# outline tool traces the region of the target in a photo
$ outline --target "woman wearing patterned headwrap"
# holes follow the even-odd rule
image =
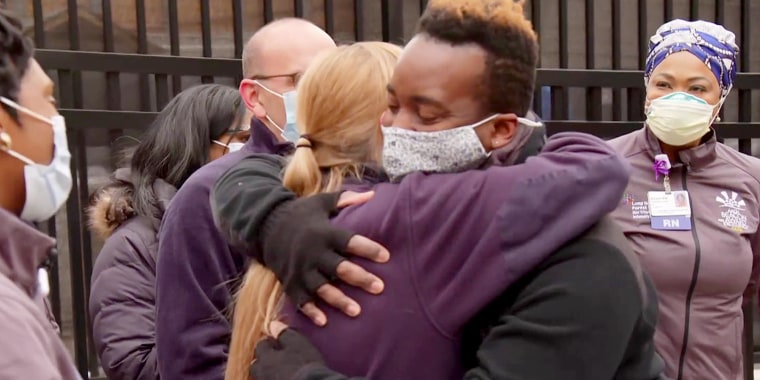
[[[736,78],[736,57],[738,53],[734,35],[722,27],[708,22],[675,20],[660,27],[650,41],[645,73],[646,97],[646,123],[644,128],[614,140],[610,143],[630,160],[634,170],[624,200],[614,213],[659,291],[660,313],[655,343],[667,366],[666,375],[675,379],[742,379],[743,302],[749,302],[751,284],[756,281],[758,273],[757,256],[760,252],[760,236],[757,232],[760,202],[760,160],[740,153],[718,142],[712,125]]]

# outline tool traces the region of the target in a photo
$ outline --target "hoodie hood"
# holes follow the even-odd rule
[[[527,125],[523,123],[519,123],[517,128],[515,134],[507,145],[493,151],[485,166],[489,166],[493,165],[500,166],[508,166],[524,162],[527,157],[537,155],[541,150],[546,141],[546,130],[545,126],[535,127]],[[534,122],[542,123],[540,117],[532,111],[529,111],[524,118]]]
[[[90,229],[102,239],[106,239],[112,235],[114,231],[129,220],[138,215],[134,207],[134,187],[129,169],[125,168],[115,171],[112,181],[95,192],[91,197],[91,206],[87,209]],[[154,230],[158,228],[162,216],[167,207],[169,202],[176,192],[176,188],[160,179],[153,182],[153,189],[157,198],[158,216],[149,218]]]

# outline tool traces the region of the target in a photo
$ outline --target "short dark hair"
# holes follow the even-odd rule
[[[528,112],[533,95],[536,67],[538,59],[538,48],[537,37],[530,22],[524,17],[522,0],[484,0],[463,2],[459,0],[431,0],[418,23],[417,32],[454,45],[477,44],[487,52],[486,69],[482,82],[483,112],[502,113],[515,113],[522,117]]]
[[[134,186],[134,207],[138,215],[160,217],[158,210],[158,201],[153,190],[153,183],[159,178],[178,189],[191,174],[209,161],[209,152],[211,141],[219,138],[231,129],[236,129],[234,123],[241,123],[245,114],[245,107],[237,90],[231,87],[215,84],[207,84],[192,87],[183,91],[171,100],[158,115],[132,154],[131,161],[131,176]]]
[[[17,102],[17,100],[20,82],[27,69],[34,50],[32,42],[28,38],[23,35],[21,22],[11,14],[4,9],[0,9],[0,95]],[[18,122],[15,109],[12,108],[2,103],[4,109]]]

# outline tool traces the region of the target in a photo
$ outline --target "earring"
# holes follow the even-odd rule
[[[0,132],[0,150],[11,150],[12,140],[9,134],[5,132]]]
[[[721,122],[721,118],[719,115],[716,119],[716,122]]]

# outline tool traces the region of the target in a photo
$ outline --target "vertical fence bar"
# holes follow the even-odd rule
[[[246,40],[246,36],[243,36],[243,19],[242,0],[232,0],[233,18],[233,28],[234,50],[234,58],[240,58],[242,54]]]
[[[295,17],[302,18],[305,16],[305,9],[304,0],[294,0],[294,9]]]
[[[170,45],[170,54],[173,56],[180,56],[179,26],[178,15],[178,7],[177,0],[169,0],[168,3],[169,27]],[[174,95],[178,94],[181,90],[182,85],[181,76],[172,76],[172,88]],[[158,110],[160,110],[166,103],[160,101],[159,97],[164,95],[159,95],[158,88],[156,88],[157,92],[156,99]],[[156,76],[156,84],[159,80]]]
[[[273,4],[272,0],[264,0],[264,23],[266,24],[274,20],[274,13]]]
[[[566,0],[559,0],[559,62],[560,68],[569,68],[568,21],[568,5]],[[568,120],[568,105],[567,88],[563,87],[551,87],[551,118],[554,120]]]
[[[68,129],[67,138],[72,143],[71,171],[75,175],[70,196],[67,202],[67,223],[69,230],[69,248],[72,303],[72,312],[74,332],[74,353],[77,370],[84,379],[88,379],[88,373],[87,324],[86,316],[87,310],[82,310],[82,306],[88,301],[84,290],[86,282],[83,265],[83,240],[80,226],[82,225],[80,197],[80,185],[85,184],[78,181],[78,172],[87,164],[82,162],[82,152],[84,143],[82,134],[80,129]],[[61,98],[61,105],[66,108],[73,107],[74,79],[71,71],[65,70],[59,70],[58,75]]]
[[[210,7],[210,0],[200,0],[201,14],[202,43],[202,53],[204,57],[212,57],[212,39],[211,30]],[[202,76],[201,79],[202,83],[213,83],[215,79],[211,76]],[[175,97],[178,92],[175,86]]]
[[[404,35],[403,14],[403,4],[402,0],[382,0],[381,3],[382,31],[383,41],[399,44],[403,44]]]
[[[106,79],[106,107],[110,110],[117,110],[121,109],[121,105],[120,76],[118,71],[109,71],[105,73]],[[102,0],[103,46],[103,52],[115,52],[111,0]],[[111,146],[123,133],[123,129],[117,128],[107,130],[109,135],[108,139]],[[110,155],[111,167],[115,169],[118,164],[119,155],[112,151]]]
[[[233,20],[234,58],[241,58],[246,41],[247,36],[243,36],[243,19],[242,0],[232,0],[232,6],[233,12],[232,16]],[[240,83],[242,76],[235,76],[235,83]]]
[[[72,156],[72,161],[79,183],[72,191],[75,199],[76,209],[72,209],[67,215],[69,223],[69,230],[70,240],[79,240],[78,247],[70,246],[70,251],[72,282],[73,313],[75,333],[82,338],[75,338],[75,349],[78,368],[86,379],[87,372],[97,372],[97,362],[88,360],[90,356],[95,356],[95,350],[91,344],[87,318],[88,312],[87,301],[89,297],[89,281],[92,271],[92,257],[90,237],[84,227],[82,210],[88,199],[87,177],[86,142],[84,135],[79,129],[70,133],[70,138],[75,141]],[[80,39],[78,17],[78,5],[76,0],[67,0],[69,43],[70,50],[80,50]],[[79,109],[83,108],[83,94],[81,72],[70,72],[73,107]],[[75,280],[76,275],[81,278]]]
[[[531,22],[540,39],[541,34],[541,13],[540,0],[531,0],[530,4],[531,14]],[[537,83],[534,90],[533,101],[533,111],[544,119],[548,116],[542,114],[543,107],[542,90],[543,86]],[[538,66],[540,66],[541,51],[539,48],[538,57]]]
[[[647,24],[647,0],[638,0],[638,32],[639,54],[638,53],[639,60],[639,69],[643,70],[647,56],[649,36]]]
[[[585,22],[586,34],[586,67],[589,69],[594,69],[596,65],[595,62],[595,41],[594,34],[595,13],[594,6],[595,0],[586,0],[586,18]],[[600,87],[588,87],[586,91],[586,116],[588,120],[602,120],[602,91]]]
[[[353,0],[354,8],[354,33],[356,41],[364,41],[366,38],[365,28],[364,21],[365,5],[364,0]]]
[[[334,36],[335,28],[335,15],[334,0],[324,0],[324,12],[325,26],[325,30],[329,35]]]
[[[674,13],[674,7],[673,0],[664,0],[664,8],[663,12],[664,16],[664,22],[667,22],[673,19]]]
[[[33,0],[33,9],[34,31],[34,39],[36,48],[45,48],[45,39],[44,20],[43,5],[42,0]]]
[[[621,18],[622,10],[622,0],[613,0],[612,5],[612,70],[620,70],[622,67],[622,22]],[[622,92],[620,88],[612,88],[612,119],[616,121],[622,120]]]
[[[751,63],[750,58],[751,40],[750,25],[751,19],[750,15],[751,9],[750,4],[750,0],[741,0],[741,12],[740,51],[744,54],[740,54],[739,69],[744,72],[749,72]],[[738,103],[738,118],[740,122],[747,122],[751,121],[752,115],[752,90],[739,90]],[[743,153],[750,155],[752,154],[752,143],[751,139],[739,139],[739,150]]]
[[[699,19],[699,0],[690,0],[690,5],[689,12],[690,20],[694,21]]]
[[[80,39],[78,17],[78,5],[76,0],[67,0],[68,20],[69,44],[70,50],[80,50]],[[77,72],[72,72],[73,82],[73,91],[74,107],[78,108],[82,108],[83,104],[82,103],[83,99],[81,77],[81,73]]]
[[[717,24],[724,25],[725,19],[725,1],[723,0],[715,0],[715,20]]]
[[[169,76],[166,74],[154,74],[155,80],[156,102],[156,106],[158,110],[162,109],[169,101],[171,97],[170,93],[169,84]]]
[[[146,23],[146,13],[145,0],[136,0],[136,6],[137,40],[137,50],[138,54],[147,54],[148,52],[147,32]],[[151,104],[150,100],[151,96],[149,83],[147,74],[138,74],[138,79],[140,98],[140,111],[151,111]]]
[[[643,70],[647,56],[649,36],[647,25],[647,4],[648,0],[638,0],[638,22],[639,68]],[[627,120],[634,121],[639,121],[643,120],[643,115],[644,91],[640,88],[629,88],[627,91]]]

